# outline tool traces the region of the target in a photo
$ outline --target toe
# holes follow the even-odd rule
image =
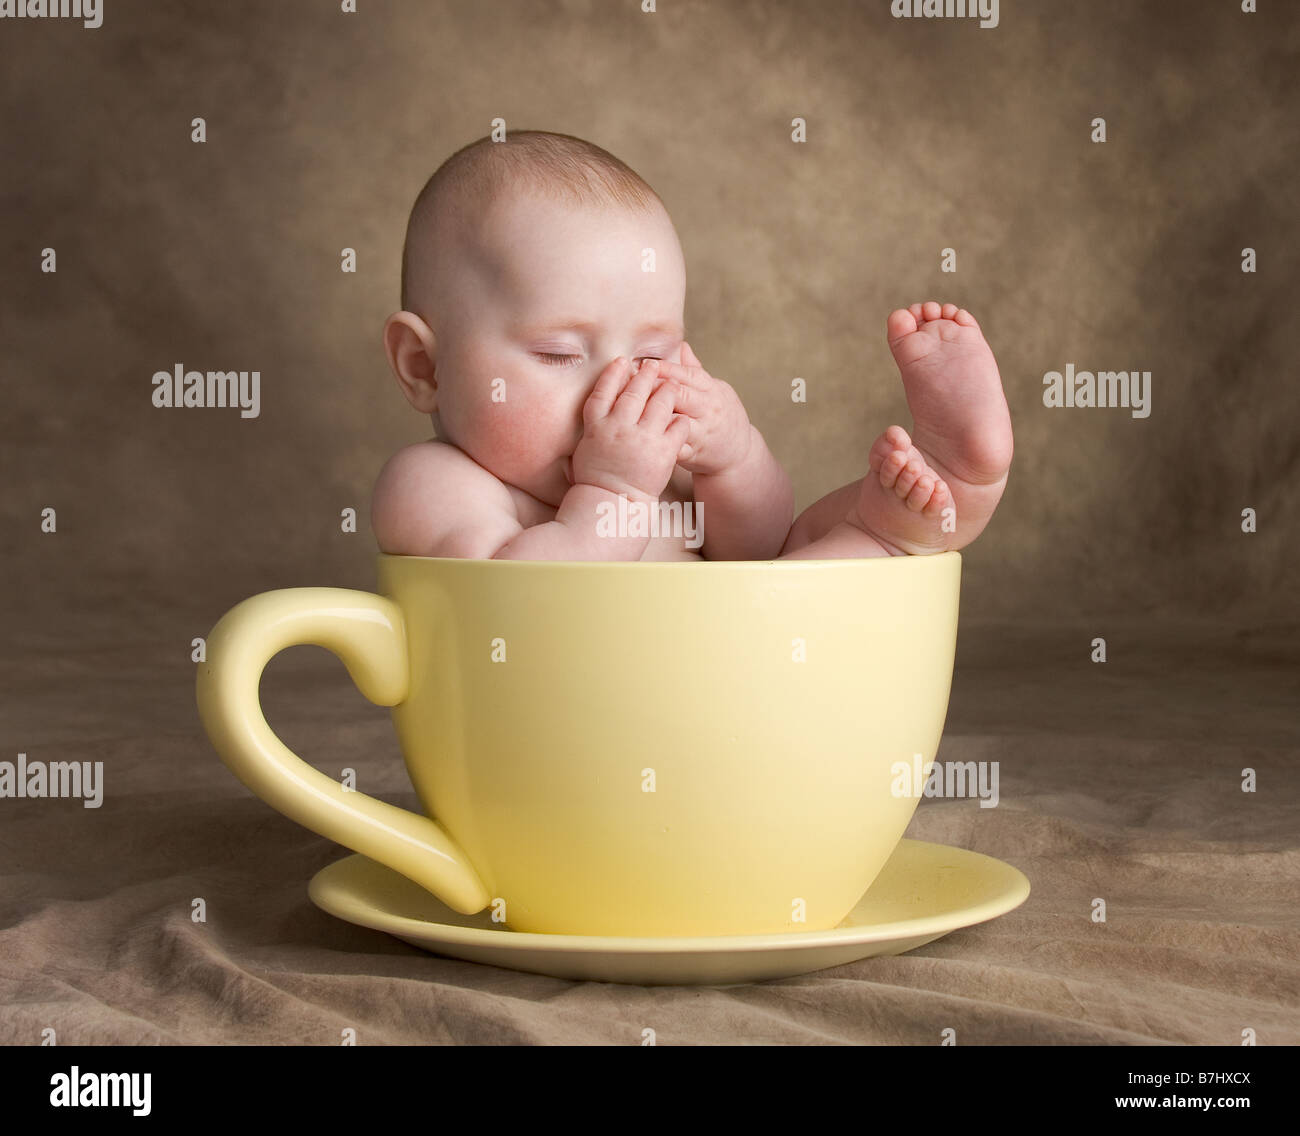
[[[959,309],[955,304],[949,303],[944,303],[941,309],[941,318],[950,320],[953,319]]]
[[[964,326],[979,327],[972,315],[964,309],[959,309],[954,318],[957,323]]]
[[[898,309],[891,313],[887,321],[887,339],[892,344],[901,338],[916,331],[918,323],[916,312],[911,309]],[[912,307],[919,308],[919,304]]]
[[[940,318],[941,308],[937,302],[933,301],[927,301],[922,306],[922,312],[923,316],[928,322]]]
[[[934,474],[925,472],[918,478],[906,499],[907,508],[915,512],[921,512],[930,499],[935,487],[936,478]]]
[[[879,474],[882,487],[888,489],[893,488],[900,473],[906,464],[908,455],[905,451],[893,451],[887,455],[881,464]]]
[[[896,494],[901,498],[906,498],[924,471],[924,463],[918,456],[914,455],[909,458],[901,471],[898,475],[893,487]]]
[[[899,426],[893,425],[878,437],[873,445],[869,454],[869,461],[873,470],[878,469],[885,459],[892,453],[899,450],[904,451],[905,456],[910,456],[911,442],[906,432]]]
[[[906,450],[911,449],[911,439],[905,430],[901,426],[894,424],[887,429],[882,437],[892,448]]]
[[[946,483],[940,478],[935,484],[934,489],[928,501],[922,510],[923,515],[933,518],[940,517],[944,509],[949,503],[949,493]]]
[[[882,435],[872,446],[868,456],[869,469],[873,472],[879,472],[887,458],[896,448],[888,441],[887,437]]]

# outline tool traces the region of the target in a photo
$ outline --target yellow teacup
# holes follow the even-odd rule
[[[199,711],[213,745],[234,773],[269,804],[310,829],[401,872],[462,914],[485,908],[518,931],[623,936],[692,936],[807,931],[835,927],[866,891],[900,840],[920,798],[891,793],[893,763],[934,759],[946,714],[956,640],[961,555],[949,552],[926,557],[758,562],[537,562],[378,556],[379,596],[342,588],[298,588],[262,593],[235,606],[214,627],[196,680]],[[336,652],[367,699],[388,706],[424,817],[344,788],[290,752],[269,729],[258,703],[259,678],[272,655],[295,644],[316,644]]]

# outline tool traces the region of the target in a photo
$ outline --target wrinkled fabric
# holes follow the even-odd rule
[[[1239,1044],[1247,1028],[1264,1044],[1300,1043],[1300,853],[1295,849],[1298,755],[1294,733],[1292,648],[1263,635],[1243,646],[1194,649],[1185,633],[1131,631],[1122,636],[1139,658],[1105,665],[1051,660],[1064,635],[989,628],[962,637],[940,761],[998,761],[999,805],[981,809],[976,799],[922,801],[907,834],[1003,858],[1027,874],[1033,891],[1021,908],[899,956],[876,958],[790,979],[728,988],[648,987],[566,981],[440,957],[322,913],[306,897],[312,874],[348,852],[277,814],[240,785],[210,747],[193,711],[192,666],[171,645],[61,651],[49,636],[24,634],[3,660],[4,684],[29,727],[22,732],[28,759],[105,761],[104,800],[98,810],[67,800],[1,800],[0,1044],[34,1044],[51,1027],[61,1043],[337,1044],[351,1028],[360,1044],[639,1044],[648,1026],[661,1044],[937,1044],[953,1028],[959,1044]],[[296,648],[273,658],[262,681],[264,712],[281,739],[331,776],[353,767],[359,788],[408,808],[416,805],[387,715],[353,689],[341,663],[317,648]],[[1258,792],[1240,792],[1244,767],[1256,770]],[[191,920],[195,898],[206,902],[206,923]],[[1096,898],[1106,901],[1106,922],[1092,921]],[[1219,713],[1203,700],[1208,689],[1219,691]]]
[[[897,1043],[1091,1043],[1296,1044],[1299,1040],[1300,612],[1294,580],[1300,556],[1300,401],[1290,300],[1299,272],[1294,74],[1300,23],[1226,4],[1005,4],[996,29],[968,20],[891,18],[885,1],[683,0],[650,13],[596,0],[391,0],[348,15],[315,0],[116,3],[94,31],[64,20],[4,21],[0,284],[0,761],[103,761],[104,802],[0,799],[0,1043],[198,1043],[392,1043],[636,1043],[652,1027],[660,1044]],[[382,352],[381,327],[397,308],[405,222],[419,188],[446,156],[490,130],[497,113],[509,126],[576,133],[630,163],[664,198],[687,258],[687,338],[710,373],[730,383],[794,484],[799,509],[864,473],[872,441],[890,424],[913,425],[884,331],[890,309],[928,299],[957,301],[978,319],[996,354],[1015,430],[1015,459],[998,513],[963,555],[957,666],[940,760],[999,761],[1001,803],[924,800],[907,835],[986,852],[1022,869],[1034,891],[1018,910],[898,956],[737,989],[644,988],[568,982],[441,958],[319,912],[305,892],[315,871],[349,853],[278,815],[235,781],[202,735],[194,699],[193,642],[244,597],[293,585],[374,588],[368,497],[384,460],[431,429],[401,398]],[[285,742],[333,778],[352,767],[361,791],[413,805],[387,712],[366,702],[327,652],[299,647],[271,660],[262,683],[266,716]],[[260,373],[260,410],[155,408],[150,376],[176,368]],[[1150,411],[1043,406],[1043,376],[1069,370],[1150,372]],[[207,119],[207,143],[190,141],[192,115]],[[356,251],[358,273],[339,272],[342,248]]]

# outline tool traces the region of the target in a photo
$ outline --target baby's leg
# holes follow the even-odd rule
[[[833,491],[805,509],[794,522],[778,559],[822,559],[874,557],[899,554],[846,521],[860,495],[864,478]]]
[[[891,426],[874,442],[869,458],[870,475],[821,499],[799,517],[787,537],[782,558],[823,558],[929,554],[967,546],[986,526],[1005,488],[1012,452],[1011,425],[996,363],[974,318],[954,305],[929,302],[892,312],[887,325],[890,345],[899,367],[915,425],[911,436],[898,425]]]
[[[874,443],[869,456],[870,474],[823,497],[800,515],[788,534],[780,559],[858,558],[943,552],[948,541],[940,522],[952,500],[947,486],[899,426],[892,426]]]
[[[914,422],[910,433],[893,426],[875,445],[892,447],[891,467],[882,469],[881,490],[860,500],[857,511],[868,532],[885,533],[888,540],[910,552],[925,553],[962,548],[976,538],[989,522],[1005,488],[1013,452],[1012,427],[996,361],[973,315],[953,304],[930,301],[892,312],[887,322],[887,336],[900,373]],[[906,495],[907,510],[899,512],[896,503],[910,479],[913,485]],[[903,466],[892,493],[888,484],[892,464]],[[928,503],[916,507],[929,492]]]

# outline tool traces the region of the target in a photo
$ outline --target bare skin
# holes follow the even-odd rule
[[[892,313],[887,329],[916,425],[911,436],[891,425],[868,454],[869,475],[820,499],[794,522],[792,486],[730,385],[709,374],[684,338],[685,271],[676,234],[664,211],[592,210],[525,195],[499,204],[456,265],[454,290],[430,292],[384,325],[385,349],[403,394],[416,410],[437,416],[440,437],[403,448],[386,463],[372,493],[372,526],[382,551],[403,555],[534,560],[769,560],[917,554],[962,547],[983,530],[1002,492],[1011,455],[1010,425],[995,362],[973,318],[953,305],[919,304]],[[599,522],[620,500],[654,509],[660,501],[696,505],[703,544],[682,533],[655,536],[602,532]],[[656,249],[656,271],[643,271],[642,252]]]
[[[381,550],[395,554],[531,560],[637,560],[762,559],[778,556],[794,515],[791,484],[729,386],[707,374],[684,339],[685,268],[677,237],[664,210],[584,209],[524,195],[494,206],[472,250],[444,249],[444,257],[456,257],[453,288],[441,295],[433,288],[415,311],[396,312],[384,326],[385,349],[404,396],[417,411],[438,415],[440,438],[405,447],[387,462],[372,496],[372,526]],[[697,505],[704,544],[696,552],[685,535],[600,535],[600,514],[622,498],[648,506],[664,499]],[[643,270],[645,249],[656,250],[655,271]],[[658,373],[660,363],[683,368],[674,377]]]
[[[1010,418],[995,360],[974,317],[953,305],[931,301],[891,312],[886,331],[915,423],[911,437],[901,426],[891,425],[876,440],[867,456],[870,474],[827,495],[800,515],[784,544],[782,559],[922,554],[960,549],[975,539],[988,523],[1005,488],[1014,448]]]

